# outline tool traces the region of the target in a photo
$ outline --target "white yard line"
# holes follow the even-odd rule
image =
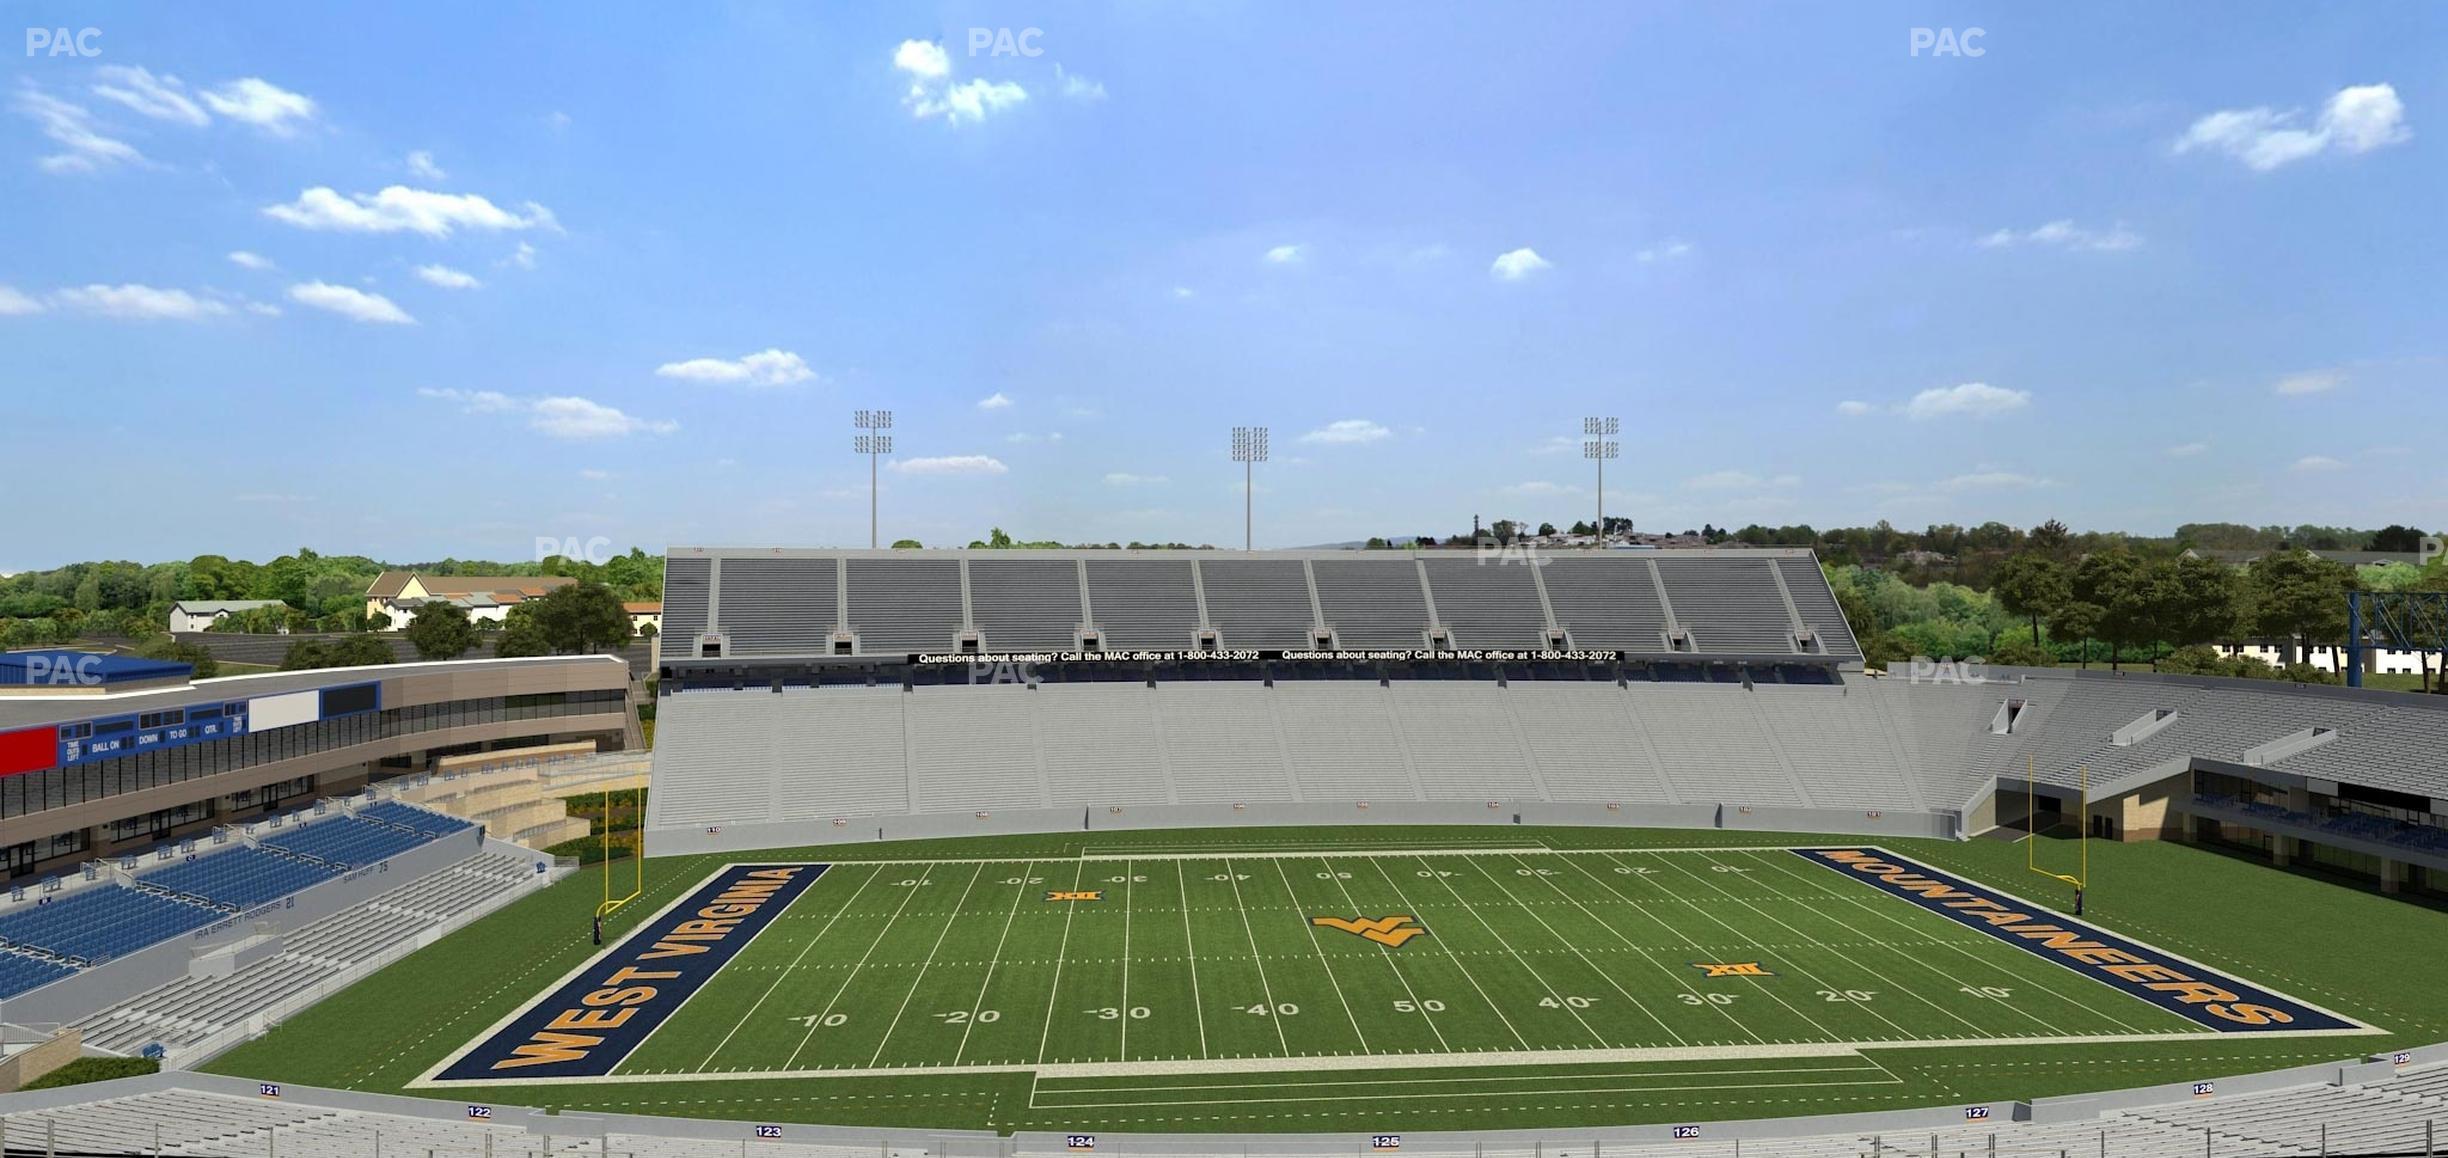
[[[1716,1011],[1738,1030],[1762,1045],[1770,1044],[1725,1006],[1705,1000],[1705,995],[1674,965],[1660,961],[1648,948],[1633,941],[1550,879],[1550,886],[1608,929],[1611,934],[1655,965],[1702,1006]],[[1689,948],[1698,951],[1701,947],[1681,930],[1679,926],[1650,911],[1646,904],[1579,864],[1572,864],[1575,869],[1683,940]]]
[[[1262,991],[1269,1009],[1269,1019],[1277,1030],[1280,1045],[1286,1055],[1291,1053],[1280,1013],[1267,978],[1262,956],[1249,921],[1248,912],[1239,884],[1239,874],[1235,871],[1232,860],[1226,860],[1226,875],[1232,886],[1236,903],[1250,946],[1250,951],[1262,985]]]
[[[1580,1020],[1577,1012],[1564,1002],[1551,983],[1516,952],[1507,938],[1496,932],[1458,892],[1445,877],[1431,877],[1445,884],[1448,890],[1498,943],[1503,946],[1533,979],[1546,989],[1548,996]],[[1446,955],[1525,1051],[1532,1048],[1518,1028],[1487,992],[1485,988],[1457,954],[1447,951]],[[1371,863],[1385,879],[1405,908],[1416,914],[1422,911],[1409,900],[1407,895],[1381,859]],[[1602,1047],[1606,1040],[1583,1020],[1582,1025]],[[1416,858],[1426,868],[1428,863],[1422,858]],[[1438,947],[1442,950],[1442,942],[1440,938]]]
[[[1064,961],[1067,957],[1068,939],[1079,902],[1066,902],[1064,929],[1058,952],[1053,982],[1049,989],[1047,1007],[1041,1032],[1041,1038],[1037,1061],[1042,1065],[1054,1019],[1054,1007],[1059,1000],[1060,984]],[[1076,863],[1074,880],[1070,891],[1077,892],[1085,871],[1085,860]]]
[[[1312,944],[1313,952],[1336,994],[1364,1054],[1372,1051],[1346,995],[1333,973],[1331,964],[1324,952],[1314,923],[1303,922]],[[1288,875],[1279,859],[1275,865],[1284,888],[1296,911],[1300,908],[1300,902],[1289,881]]]
[[[1523,913],[1530,913],[1530,921],[1537,921],[1537,928],[1545,928],[1547,934],[1561,945],[1572,951],[1572,955],[1581,959],[1581,965],[1585,965],[1604,982],[1635,1009],[1642,1011],[1664,1031],[1674,1040],[1674,1045],[1684,1045],[1684,1036],[1680,1033],[1674,1033],[1674,1026],[1667,1026],[1667,1018],[1662,1018],[1644,1004],[1640,1004],[1640,1000],[1616,981],[1616,975],[1599,967],[1599,963],[1589,959],[1589,955],[1581,951],[1581,945],[1574,945],[1574,940],[1554,930],[1554,925],[1547,924],[1547,919],[1537,915],[1537,909],[1529,903],[1523,903],[1523,899],[1518,896],[1513,896],[1513,889],[1509,889],[1502,877],[1495,874],[1488,874],[1488,881],[1493,881],[1499,891],[1503,891],[1508,901],[1512,901],[1523,907]],[[1537,869],[1530,869],[1530,864],[1519,857],[1513,857],[1513,864],[1518,864],[1529,872],[1531,881],[1547,881],[1547,886],[1554,890],[1554,881],[1537,873]],[[1574,908],[1579,908],[1580,913],[1588,913],[1591,918],[1596,918],[1596,913],[1589,913],[1589,907],[1578,901],[1572,901]],[[1613,925],[1608,925],[1608,933],[1613,933]],[[1606,925],[1606,921],[1598,921],[1602,925]],[[1622,933],[1616,933],[1620,939]]]
[[[426,1080],[410,1084],[410,1088],[545,1086],[895,1076],[929,1074],[1033,1073],[1047,1079],[1226,1073],[1285,1073],[1410,1070],[1458,1066],[1561,1065],[1851,1056],[1869,1050],[2101,1044],[2127,1042],[2201,1042],[2201,1035],[2190,1033],[2026,1037],[1668,1047],[1570,1051],[1503,1051],[1386,1055],[1320,1055],[1032,1065],[1028,1063],[954,1066],[917,1066],[870,1070],[843,1068],[694,1074],[613,1075],[557,1078],[487,1078],[458,1082]],[[2367,1036],[2381,1031],[2367,1029],[2256,1031],[2253,1039]]]
[[[1206,1058],[1209,1054],[1203,1010],[1203,1001],[1197,975],[1197,957],[1189,914],[1190,902],[1187,894],[1186,874],[1181,861],[1176,860],[1177,882],[1185,940],[1185,954],[1193,987],[1193,1010],[1198,1025],[1201,1057]]]
[[[2096,1009],[2044,981],[2047,973],[2026,974],[2020,970],[1992,964],[1971,949],[1970,944],[1920,928],[1881,905],[1874,904],[1875,894],[1855,896],[1853,891],[1834,889],[1840,879],[1822,880],[1795,870],[1805,866],[1785,864],[1791,855],[1781,858],[1772,854],[1760,857],[1779,871],[1809,884],[1814,894],[1844,901],[1905,930],[1928,944],[1939,946],[1965,957],[1985,968],[1994,968],[2086,1014],[2109,1021],[2127,1032],[2142,1032],[2142,1028],[2104,1010]],[[1881,941],[1887,948],[1956,984],[1963,985],[1965,981],[1930,964],[1892,942]],[[2053,1023],[2013,1002],[2000,1002],[2032,1022],[2045,1026]],[[1963,936],[1985,941],[1978,933],[1947,921],[1946,928],[1961,930]],[[2038,962],[2055,971],[2065,972],[2049,962]]]
[[[977,1017],[1002,958],[1002,952],[1021,901],[1031,889],[1030,879],[1036,862],[1032,862],[1021,873],[1010,910],[976,997],[973,1002],[960,1042],[955,1052],[954,1065],[965,1055],[966,1046],[977,1023]]]
[[[1429,1016],[1412,985],[1395,960],[1393,951],[1390,947],[1379,945],[1379,957],[1405,991],[1423,1021],[1435,1037],[1441,1050],[1449,1052],[1452,1048],[1433,1019]],[[1328,874],[1344,897],[1346,904],[1351,906],[1355,918],[1360,917],[1360,911],[1346,884],[1329,869]],[[1296,893],[1292,899],[1297,906],[1299,902]]]
[[[1127,1038],[1131,1007],[1129,999],[1129,969],[1131,957],[1131,912],[1133,867],[1136,861],[1126,862],[1123,879],[1125,898],[1124,911],[1125,931],[1122,959],[1120,1038],[1118,1052],[1120,1060],[1128,1061]]]
[[[1471,982],[1471,989],[1488,1008],[1488,1014],[1496,1014],[1496,1021],[1503,1021],[1515,1044],[1526,1050],[1530,1047],[1530,1038],[1523,1038],[1523,1032],[1488,993],[1488,988],[1479,983],[1479,974],[1474,974],[1468,965],[1461,965],[1461,957],[1453,950],[1447,950],[1441,940],[1437,940],[1437,952],[1442,952],[1444,959],[1454,963],[1454,972],[1459,972],[1464,982]],[[1386,876],[1386,884],[1393,887],[1393,898],[1414,913],[1420,913],[1420,907],[1410,902],[1410,896],[1386,869],[1384,859],[1374,859],[1367,864],[1381,876]],[[1427,1017],[1427,1004],[1420,1004],[1420,1016]],[[1412,1001],[1417,1001],[1418,994],[1412,994]],[[1445,1043],[1440,1035],[1436,1043]],[[1430,933],[1430,938],[1435,938],[1435,933]],[[1435,1020],[1429,1025],[1435,1028]]]
[[[909,989],[905,994],[868,1064],[872,1067],[878,1066],[891,1037],[923,982],[950,931],[959,923],[965,904],[985,866],[982,862],[974,868],[972,876],[951,911]]]
[[[1458,903],[1464,913],[1471,913],[1471,921],[1479,921],[1479,929],[1488,930],[1488,938],[1496,938],[1496,943],[1506,948],[1506,954],[1513,958],[1513,965],[1519,965],[1547,994],[1547,998],[1581,1024],[1581,1033],[1589,1033],[1589,1040],[1596,1040],[1602,1050],[1606,1047],[1606,1033],[1602,1033],[1585,1018],[1578,1009],[1572,1009],[1572,1001],[1567,1001],[1546,975],[1536,970],[1513,946],[1513,938],[1508,938],[1502,933],[1496,933],[1496,926],[1488,922],[1488,918],[1479,915],[1479,907],[1460,894],[1462,889],[1454,889],[1454,881],[1447,876],[1430,876],[1431,880],[1443,885],[1446,892],[1454,897],[1454,903]],[[1415,857],[1422,868],[1430,872],[1438,872],[1427,863],[1427,857]],[[1464,965],[1460,972],[1471,972],[1469,965]],[[1479,984],[1476,979],[1470,984]]]
[[[809,1024],[805,1033],[786,1061],[786,1066],[793,1065],[825,1018],[835,1009],[841,997],[855,980],[873,954],[874,950],[889,933],[921,886],[913,885],[905,892],[903,900],[883,925],[826,1005]]]
[[[1687,867],[1679,866],[1686,873],[1728,898],[1802,939],[1844,958],[1850,959],[1850,954],[1831,949],[1819,938],[1803,931],[1784,921],[1730,889]],[[1939,1005],[1912,987],[1900,987],[1904,993],[1957,1022],[1977,1036],[1988,1031],[1983,1027],[1945,1007]],[[1901,1034],[1909,1036],[1924,1036],[1912,1033],[1868,1003],[1857,1003],[1859,1007]],[[1815,985],[1834,989],[1816,975],[1797,966],[1795,971]],[[1756,948],[1766,949],[1761,942],[1745,933],[1745,938]],[[1710,860],[1712,867],[1720,862]],[[1737,869],[1741,866],[1726,866]]]
[[[1524,914],[1529,916],[1557,941],[1636,1009],[1649,1016],[1678,1041],[1683,1040],[1613,979],[1611,975],[1583,953],[1578,945],[1555,929],[1531,906],[1522,902],[1497,874],[1489,873],[1485,878],[1496,887]],[[1449,880],[1440,878],[1456,901],[1464,906],[1546,990],[1549,997],[1568,1012],[1604,1048],[1607,1038],[1592,1026],[1546,976],[1525,960],[1506,937],[1497,933],[1480,913],[1477,906],[1465,898]],[[1435,871],[1422,857],[1422,867]]]
[[[857,900],[867,886],[883,872],[880,868],[868,875],[846,901],[826,921],[824,925],[807,943],[792,961],[790,967],[778,973],[773,982],[752,1006],[734,1025],[700,1065],[711,1065],[713,1061],[781,985],[790,978],[801,962],[848,910],[855,906]],[[662,1024],[668,1024],[674,1019],[668,1016]]]
[[[1752,984],[1753,991],[1766,996],[1808,1024],[1820,1035],[1831,1037],[1836,1036],[1824,1025],[1786,1000],[1772,988],[1754,978]],[[1674,901],[1684,905],[1725,929],[1737,938],[1757,948],[1761,945],[1756,939],[1715,915],[1708,908],[1686,898],[1674,897]],[[1881,1016],[1880,1020],[1901,1031],[1894,1023]],[[1623,863],[1619,857],[1610,856],[1619,866]]]

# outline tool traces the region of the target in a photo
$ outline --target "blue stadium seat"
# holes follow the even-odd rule
[[[0,999],[11,998],[73,973],[74,969],[68,965],[15,952],[0,952]]]
[[[376,822],[345,815],[281,833],[262,841],[263,846],[351,869],[386,859],[436,838],[425,833],[409,831]]]
[[[74,892],[0,917],[0,943],[43,949],[60,956],[98,963],[203,926],[225,917],[220,910],[131,888],[97,887]]]
[[[303,861],[252,848],[242,847],[201,856],[194,860],[141,874],[138,879],[145,884],[246,910],[337,876],[341,870],[334,866]]]

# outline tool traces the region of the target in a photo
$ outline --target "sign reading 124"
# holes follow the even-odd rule
[[[1067,1148],[1074,1151],[1090,1151],[1095,1149],[1096,1143],[1096,1136],[1092,1134],[1070,1134],[1066,1136]]]

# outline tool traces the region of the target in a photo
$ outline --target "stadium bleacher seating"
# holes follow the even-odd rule
[[[381,801],[359,808],[355,814],[358,818],[375,821],[421,833],[430,837],[446,836],[470,826],[467,822],[458,818],[392,801]]]
[[[44,951],[57,957],[96,964],[211,923],[230,915],[222,910],[192,901],[174,899],[135,888],[101,885],[62,894],[45,904],[23,907],[0,918],[0,944]]]
[[[224,851],[204,854],[191,861],[139,874],[141,884],[241,910],[247,909],[339,875],[341,870],[336,866],[298,860],[258,849],[241,846]]]
[[[432,840],[433,836],[426,833],[351,816],[341,816],[283,831],[261,840],[264,847],[346,868],[355,868],[380,861]]]
[[[71,974],[75,971],[73,967],[61,962],[14,951],[0,951],[0,1000],[12,997]]]

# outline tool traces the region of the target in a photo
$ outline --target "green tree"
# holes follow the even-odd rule
[[[193,679],[215,679],[220,673],[217,658],[207,649],[199,644],[175,641],[165,637],[154,641],[138,649],[138,654],[146,658],[187,663],[194,668]]]
[[[2353,582],[2349,567],[2317,557],[2300,548],[2266,554],[2251,567],[2249,574],[2255,618],[2254,627],[2260,634],[2287,638],[2290,642],[2288,662],[2299,662],[2316,642],[2335,642],[2342,637],[2347,625],[2346,594]]]
[[[435,600],[419,605],[403,633],[421,658],[429,660],[455,660],[476,646],[477,634],[465,608],[453,603]]]
[[[493,654],[499,658],[518,658],[555,654],[551,644],[531,613],[526,612],[526,604],[513,608],[501,627]]]
[[[923,550],[923,545],[919,540],[904,538],[895,541],[892,545],[893,550]]]
[[[2153,616],[2160,629],[2157,635],[2179,648],[2207,644],[2231,637],[2239,626],[2243,612],[2242,576],[2237,571],[2215,561],[2191,556],[2182,556],[2153,565],[2159,574],[2152,590],[2158,602]]]
[[[2089,643],[2099,637],[2105,613],[2100,605],[2076,598],[2062,603],[2048,616],[2048,631],[2053,639],[2078,641],[2078,665],[2087,670]]]
[[[2011,555],[1993,575],[1990,591],[2007,611],[2029,619],[2035,638],[2039,635],[2041,621],[2073,596],[2070,579],[2065,569],[2052,558],[2035,550]]]
[[[2145,564],[2130,551],[2121,547],[2089,553],[2076,567],[2070,579],[2074,600],[2100,609],[2090,635],[2110,643],[2112,671],[2119,668],[2124,650],[2155,638],[2155,616],[2161,607]]]
[[[335,640],[329,645],[328,653],[333,662],[328,666],[339,667],[369,666],[396,663],[396,653],[385,638],[370,634],[351,634]]]
[[[513,607],[511,629],[521,617],[532,624],[550,654],[577,654],[623,647],[632,636],[631,622],[619,596],[605,585],[582,582],[559,588],[543,597]]]

